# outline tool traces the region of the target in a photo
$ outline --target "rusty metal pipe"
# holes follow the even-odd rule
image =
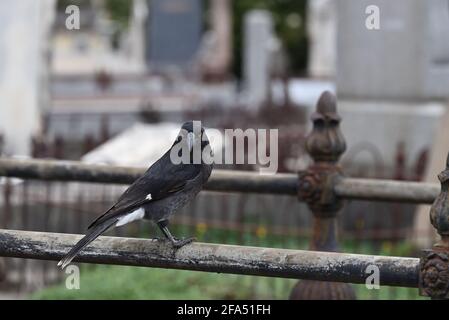
[[[95,165],[72,161],[37,160],[2,158],[0,162],[0,176],[30,179],[89,182],[119,184],[131,184],[147,169],[143,168],[123,167],[107,165]],[[439,184],[388,180],[349,178],[343,176],[335,184],[335,195],[345,199],[355,199],[379,201],[388,201],[418,203],[432,203],[439,192]],[[256,172],[221,170],[214,170],[210,179],[204,188],[207,190],[229,192],[250,192],[274,194],[296,195],[298,187],[297,175],[291,174],[260,175]]]
[[[131,184],[140,176],[145,172],[146,168],[125,167],[106,165],[89,164],[73,161],[39,160],[0,158],[0,176],[13,177],[28,179],[70,181],[121,184]],[[261,175],[255,172],[222,170],[214,170],[205,188],[207,190],[215,191],[238,192],[253,192],[262,193],[296,195],[297,185],[297,175],[291,174]]]
[[[365,271],[368,265],[375,265],[379,267],[380,273],[380,284],[392,286],[413,287],[418,287],[418,271],[419,259],[413,258],[379,256],[283,249],[200,243],[196,242],[176,250],[172,248],[170,244],[149,239],[111,237],[101,236],[78,255],[74,261],[101,264],[124,265],[177,269],[262,276],[357,283],[364,283],[368,275]],[[58,260],[83,236],[79,235],[9,230],[0,230],[0,256],[47,260]]]
[[[426,203],[431,204],[439,194],[440,188],[437,183],[430,183],[388,180],[372,179],[349,178],[341,178],[335,185],[335,192],[337,196],[347,199],[353,199],[377,201],[390,201],[399,202],[422,203]]]

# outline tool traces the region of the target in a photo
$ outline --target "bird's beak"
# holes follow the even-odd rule
[[[193,133],[191,132],[190,131],[187,135],[187,142],[189,150],[190,151],[192,151],[194,145],[195,139],[195,137]]]

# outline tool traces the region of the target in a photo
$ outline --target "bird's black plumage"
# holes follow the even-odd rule
[[[166,237],[177,247],[181,246],[191,241],[191,239],[184,240],[176,240],[169,232],[167,226],[169,217],[175,212],[195,197],[211,174],[212,164],[205,164],[202,157],[199,163],[193,163],[193,152],[195,152],[195,145],[202,154],[205,149],[211,153],[209,142],[203,128],[199,124],[197,130],[193,121],[184,123],[175,142],[170,149],[127,189],[113,206],[91,223],[86,234],[69,252],[58,264],[63,268],[71,262],[78,252],[112,226],[125,224],[131,221],[142,218],[156,222]],[[188,152],[188,163],[174,163],[172,158],[175,145],[180,151],[179,156],[184,152]],[[183,144],[190,141],[188,148]]]

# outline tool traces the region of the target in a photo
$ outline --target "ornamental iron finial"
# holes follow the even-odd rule
[[[313,129],[306,140],[306,149],[315,162],[329,162],[334,163],[338,161],[340,157],[346,149],[346,143],[340,129],[340,123],[341,119],[337,112],[337,103],[335,95],[326,90],[320,97],[317,104],[316,111],[312,114],[311,119],[313,123]]]

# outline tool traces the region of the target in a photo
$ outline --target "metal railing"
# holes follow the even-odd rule
[[[365,283],[366,275],[364,271],[367,265],[374,264],[378,266],[382,275],[381,284],[393,286],[417,287],[419,259],[413,258],[391,257],[334,253],[241,246],[201,243],[195,242],[177,250],[167,243],[149,239],[145,239],[101,236],[78,255],[76,260],[80,262],[153,267],[264,276],[329,281],[360,283]],[[50,260],[58,260],[82,237],[79,235],[22,231],[0,230],[0,256]]]
[[[148,169],[147,168],[125,167],[89,164],[73,161],[13,159],[0,159],[0,176],[55,181],[63,181],[90,182],[110,184],[131,184]],[[415,203],[432,203],[441,190],[437,183],[407,182],[391,180],[352,178],[342,176],[331,186],[336,196],[343,199],[402,202]],[[261,175],[255,172],[246,171],[214,170],[204,189],[212,191],[294,195],[298,195],[298,175],[292,174]]]
[[[98,263],[133,265],[255,275],[325,281],[330,281],[329,290],[321,290],[318,298],[327,299],[338,296],[343,299],[355,298],[354,289],[347,283],[364,283],[367,276],[365,272],[366,267],[373,264],[379,267],[381,284],[394,286],[419,287],[421,294],[435,298],[449,298],[449,201],[447,193],[449,186],[449,165],[439,176],[442,185],[441,190],[437,184],[370,179],[346,178],[337,162],[347,147],[339,127],[340,119],[336,109],[336,98],[326,91],[317,102],[317,110],[312,116],[314,126],[306,141],[306,149],[315,162],[306,170],[296,174],[261,175],[251,172],[215,170],[204,188],[210,191],[297,195],[300,201],[306,202],[314,216],[310,251],[262,248],[195,243],[175,251],[155,241],[140,239],[101,237],[79,255],[76,261]],[[433,225],[443,239],[431,249],[425,251],[422,259],[334,253],[340,251],[337,237],[337,217],[346,199],[355,199],[417,203],[434,203],[430,215]],[[11,159],[0,159],[0,176],[30,179],[123,184],[130,184],[144,172],[147,168],[131,168],[63,161]],[[77,239],[77,235],[0,230],[0,256],[53,260],[58,260]],[[300,281],[293,290],[291,299],[307,299],[311,286],[321,286],[319,281]]]

